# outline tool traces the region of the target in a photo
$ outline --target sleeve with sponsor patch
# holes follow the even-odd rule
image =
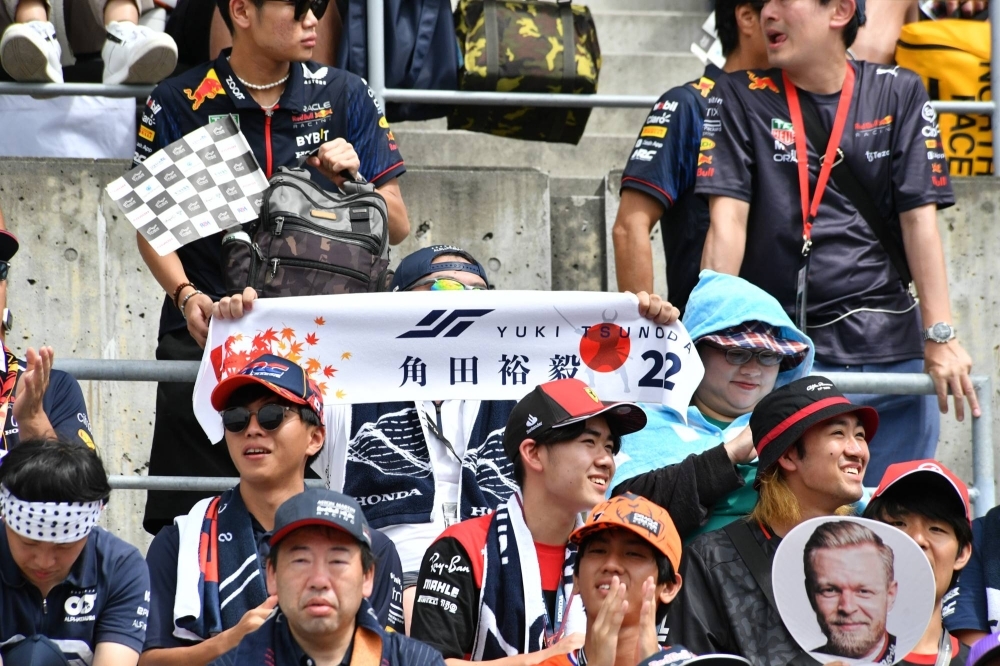
[[[444,658],[468,658],[473,646],[478,620],[478,592],[468,555],[459,541],[451,537],[443,537],[434,542],[426,552],[422,562],[416,589],[411,626],[411,637],[423,641],[441,652]]]
[[[657,199],[665,208],[669,208],[680,194],[691,188],[694,183],[702,120],[701,110],[695,98],[682,87],[676,87],[665,93],[651,109],[633,147],[622,176],[622,187],[639,190]]]
[[[402,565],[396,548],[391,539],[376,530],[372,531],[373,550],[376,560],[375,578],[372,593],[369,600],[383,626],[399,633],[405,633],[405,626],[402,605]]]
[[[378,187],[405,172],[405,167],[394,136],[371,90],[361,79],[354,77],[348,89],[348,105],[350,122],[349,135],[346,139],[352,144],[359,157],[361,165],[360,172],[367,180]]]
[[[134,548],[120,541],[119,547],[128,548],[129,552],[120,558],[112,575],[102,583],[110,586],[107,603],[98,617],[94,635],[95,645],[105,642],[121,644],[141,653],[145,641],[150,603],[150,590],[149,573],[141,554]]]
[[[156,151],[161,149],[181,137],[177,121],[170,117],[169,110],[164,110],[163,98],[170,92],[162,86],[158,86],[149,96],[143,109],[137,131],[137,143],[132,166],[137,166]]]
[[[754,159],[753,146],[749,131],[750,118],[736,87],[740,85],[747,85],[747,78],[739,74],[732,74],[719,79],[709,97],[699,154],[695,190],[698,194],[725,196],[748,202],[752,197]]]
[[[895,203],[897,212],[904,212],[931,203],[943,208],[953,205],[955,201],[949,175],[949,169],[940,137],[937,115],[931,106],[927,93],[918,76],[900,67],[898,83],[907,88],[899,92],[898,131],[893,141],[892,170]]]
[[[996,632],[997,626],[991,626],[988,610],[987,597],[988,593],[984,574],[984,527],[986,519],[978,517],[972,524],[973,547],[971,556],[966,566],[962,569],[959,584],[948,592],[942,602],[942,615],[945,628],[953,634],[957,631],[968,630],[987,632]],[[992,554],[986,557],[996,557]]]
[[[82,391],[76,379],[64,372],[53,370],[50,377],[50,383],[43,397],[43,409],[50,423],[60,438],[85,445],[92,449],[95,448],[86,405]]]

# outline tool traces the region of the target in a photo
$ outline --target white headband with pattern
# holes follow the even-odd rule
[[[99,519],[104,503],[100,500],[90,502],[26,502],[14,496],[5,485],[0,485],[0,508],[5,522],[15,533],[30,539],[52,543],[70,543],[83,539],[89,534]]]

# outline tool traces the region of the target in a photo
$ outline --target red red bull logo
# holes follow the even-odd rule
[[[303,114],[295,115],[291,118],[293,123],[299,123],[323,119],[332,116],[332,109],[318,109],[320,110],[303,113]]]
[[[700,166],[704,164],[712,164],[713,158],[712,156],[707,156],[703,154],[699,154],[698,158],[697,165]]]
[[[698,90],[703,98],[707,98],[712,89],[714,88],[715,82],[705,77],[701,77],[697,83],[691,83],[691,86]]]
[[[188,99],[194,102],[191,109],[197,111],[206,99],[213,99],[219,95],[225,95],[225,92],[213,67],[208,72],[206,76],[194,90],[189,89],[185,89],[184,92]]]
[[[767,89],[775,93],[780,93],[779,89],[772,79],[769,77],[758,77],[752,72],[748,72],[748,76],[750,80],[748,87],[751,90],[760,90]]]

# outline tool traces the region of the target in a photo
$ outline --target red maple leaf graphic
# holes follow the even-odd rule
[[[325,319],[321,316],[318,317],[314,319],[314,323],[319,326],[321,326],[325,325]]]
[[[311,346],[318,344],[318,338],[315,332],[306,335],[305,342]]]
[[[328,364],[323,370],[324,376],[328,378],[333,378],[337,370]]]
[[[278,337],[276,333],[273,328],[269,328],[261,333],[264,340],[269,343],[274,342],[278,342]]]
[[[321,393],[325,395],[327,391],[327,384],[324,382],[318,382],[317,386]]]
[[[321,364],[319,360],[314,358],[311,358],[307,360],[305,367],[307,374],[313,374],[318,372],[322,368]]]
[[[299,342],[292,342],[290,348],[289,355],[300,355],[303,350],[303,343]]]
[[[295,330],[289,327],[284,327],[281,332],[281,337],[286,340],[291,339],[295,337]]]

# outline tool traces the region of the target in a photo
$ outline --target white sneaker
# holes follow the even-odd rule
[[[148,84],[157,83],[173,72],[177,62],[177,46],[170,36],[146,27],[127,22],[111,22],[106,26],[107,39],[102,50],[102,57],[104,62],[103,83],[108,84]]]
[[[61,64],[61,50],[53,24],[46,21],[31,21],[24,23],[13,23],[4,32],[0,42],[0,62],[8,74],[18,82],[43,82],[60,83],[64,82]]]

